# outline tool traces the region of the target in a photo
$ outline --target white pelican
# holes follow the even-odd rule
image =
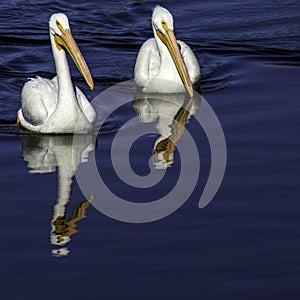
[[[27,81],[23,87],[21,97],[22,107],[18,112],[17,119],[17,123],[26,129],[37,132],[44,133],[62,133],[85,132],[90,129],[96,118],[96,114],[93,108],[80,89],[76,87],[75,93],[66,56],[65,48],[67,50],[84,78],[91,89],[94,88],[93,80],[87,65],[71,33],[69,25],[68,18],[63,14],[58,13],[51,16],[49,23],[50,36],[51,44],[55,62],[57,76],[51,80],[39,77]]]
[[[193,84],[199,80],[200,76],[200,68],[197,60],[191,49],[184,42],[177,40],[174,34],[173,18],[170,12],[166,9],[158,5],[154,8],[152,16],[152,25],[154,34],[154,38],[148,39],[142,46],[138,54],[135,67],[135,83],[141,88],[143,92],[174,93],[180,93],[186,90],[191,97],[193,97]]]

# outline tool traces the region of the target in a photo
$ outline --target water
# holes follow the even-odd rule
[[[193,116],[186,128],[200,143],[201,174],[195,190],[186,202],[172,214],[155,222],[136,224],[123,222],[107,217],[87,202],[73,174],[76,168],[83,168],[86,163],[79,164],[95,153],[96,161],[108,185],[131,202],[146,202],[153,197],[159,198],[165,191],[162,184],[143,194],[141,190],[125,188],[112,169],[109,155],[114,135],[129,118],[137,116],[132,104],[127,104],[109,116],[96,138],[97,144],[93,143],[95,137],[83,137],[74,153],[70,152],[73,139],[69,136],[38,136],[18,129],[14,126],[16,113],[20,105],[20,91],[26,79],[37,75],[50,78],[55,74],[48,34],[48,19],[53,12],[63,12],[68,15],[73,34],[89,65],[95,81],[95,91],[89,91],[74,64],[70,62],[74,82],[92,99],[113,85],[133,78],[133,68],[137,52],[143,41],[152,35],[150,24],[151,10],[156,1],[74,1],[67,3],[60,1],[15,1],[0,3],[1,22],[0,29],[0,124],[1,232],[1,294],[3,299],[128,299],[298,299],[299,295],[299,175],[299,65],[300,57],[299,16],[300,8],[299,1],[188,1],[177,3],[166,1],[162,4],[173,12],[177,38],[186,41],[193,49],[201,65],[202,77],[198,90],[215,112],[223,128],[227,145],[227,164],[225,176],[217,194],[205,208],[199,210],[198,203],[210,171],[210,150],[206,136]],[[132,167],[138,175],[146,175],[151,171],[148,162],[153,145],[158,136],[158,132],[143,136],[134,144],[131,154]],[[50,241],[54,211],[65,208],[67,213],[55,230],[67,230],[71,240],[63,247]],[[164,178],[164,185],[168,190],[176,182],[180,166],[179,152],[175,152],[175,162]],[[108,102],[99,106],[100,112],[108,112],[112,104]],[[137,123],[123,129],[129,131],[141,125]],[[59,198],[66,206],[55,206]]]

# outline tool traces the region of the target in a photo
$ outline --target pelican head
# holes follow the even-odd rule
[[[162,42],[167,48],[173,60],[178,72],[181,79],[187,91],[192,98],[193,96],[193,89],[192,84],[186,65],[184,61],[177,42],[174,32],[173,18],[171,13],[166,9],[158,5],[153,9],[152,20],[152,25],[155,37],[162,41]]]
[[[67,50],[82,75],[85,79],[90,88],[93,90],[94,86],[93,80],[87,65],[78,47],[76,42],[72,36],[67,16],[61,13],[57,13],[52,15],[50,19],[49,24],[50,33],[54,40],[55,46],[58,51],[63,51],[63,49]]]
[[[165,35],[168,29],[170,30],[174,30],[173,21],[173,17],[171,13],[166,9],[164,8],[159,5],[158,5],[154,8],[152,16],[152,23],[155,29],[158,29]]]

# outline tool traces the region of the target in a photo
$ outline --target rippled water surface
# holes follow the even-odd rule
[[[137,122],[124,127],[123,123],[138,115],[146,106],[156,111],[165,107],[158,101],[137,100],[125,105],[108,115],[98,136],[81,136],[74,147],[72,136],[33,135],[15,126],[16,114],[20,106],[21,88],[29,77],[39,76],[50,78],[56,75],[49,41],[48,22],[52,13],[63,12],[68,15],[73,34],[89,66],[95,82],[94,92],[89,90],[73,62],[69,60],[74,83],[80,87],[90,100],[97,99],[98,94],[119,83],[132,79],[136,55],[143,42],[152,35],[151,12],[157,1],[53,1],[16,0],[0,2],[0,162],[1,210],[0,214],[1,264],[1,299],[235,299],[298,299],[300,294],[299,283],[300,246],[299,201],[299,151],[300,1],[192,1],[159,3],[173,12],[176,36],[190,45],[201,65],[201,80],[197,90],[213,110],[223,128],[227,147],[227,164],[224,179],[215,197],[205,208],[199,209],[198,203],[210,172],[211,156],[207,136],[197,121],[197,116],[203,114],[203,102],[194,102],[192,110],[194,114],[186,125],[185,107],[191,104],[181,99],[176,100],[166,111],[178,111],[176,118],[181,120],[198,145],[201,169],[196,188],[186,202],[175,212],[157,221],[137,224],[118,221],[98,211],[93,203],[93,190],[87,200],[74,176],[75,171],[87,164],[93,154],[104,181],[115,194],[131,202],[145,202],[159,199],[176,184],[185,157],[176,150],[172,167],[167,170],[162,182],[148,190],[127,187],[115,174],[110,157],[112,142],[117,132],[130,132],[143,124]],[[161,127],[152,122],[153,134],[142,135],[133,145],[130,151],[130,162],[137,175],[144,176],[151,172],[151,154]],[[114,106],[112,98],[101,104],[96,109],[104,116]],[[180,133],[173,123],[165,127],[181,136],[183,142],[187,132]],[[188,151],[192,145],[184,144]]]

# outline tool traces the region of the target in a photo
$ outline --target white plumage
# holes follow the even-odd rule
[[[43,133],[63,133],[84,132],[89,131],[96,118],[96,114],[93,108],[85,96],[80,89],[76,87],[76,93],[74,89],[66,56],[65,49],[69,52],[81,73],[92,90],[94,86],[92,78],[88,68],[75,41],[72,37],[67,17],[63,14],[54,14],[50,19],[49,24],[51,45],[56,67],[57,76],[51,80],[39,77],[30,80],[23,86],[21,97],[22,107],[18,112],[18,120],[23,128],[33,131]]]
[[[194,54],[188,45],[181,41],[177,41],[174,34],[173,18],[170,12],[160,6],[156,6],[153,12],[152,19],[152,25],[154,34],[154,38],[148,39],[142,46],[137,56],[135,68],[135,83],[145,92],[172,93],[180,93],[186,90],[192,98],[193,94],[193,84],[197,83],[200,77],[200,66]]]

